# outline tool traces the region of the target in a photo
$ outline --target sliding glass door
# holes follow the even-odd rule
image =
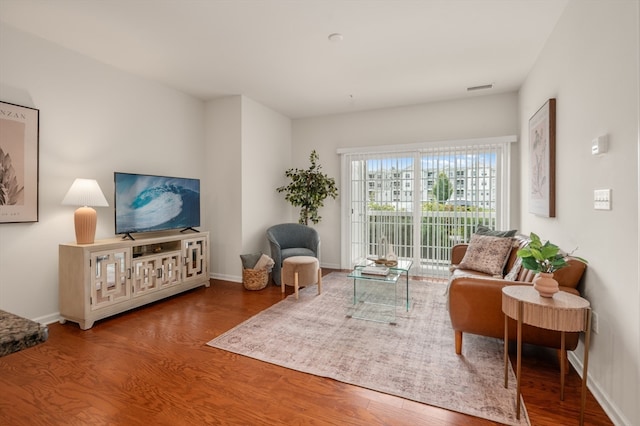
[[[400,258],[413,259],[414,267],[411,274],[444,277],[448,272],[450,248],[456,243],[467,242],[479,223],[495,229],[506,226],[506,211],[508,204],[508,172],[509,140],[497,139],[430,145],[416,145],[395,150],[391,147],[342,152],[343,182],[343,267],[348,268],[368,258],[388,255],[388,250]]]

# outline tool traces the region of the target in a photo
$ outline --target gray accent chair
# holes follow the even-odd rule
[[[271,254],[275,264],[272,270],[272,276],[273,280],[276,285],[281,285],[281,269],[284,259],[294,256],[312,256],[319,259],[320,249],[320,238],[318,232],[313,228],[306,225],[295,223],[285,223],[272,226],[266,232],[268,240],[270,244]]]

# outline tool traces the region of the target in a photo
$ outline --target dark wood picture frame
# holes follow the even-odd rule
[[[555,202],[556,132],[556,98],[551,98],[530,118],[529,123],[529,212],[544,217],[555,217]]]
[[[32,108],[4,102],[0,102],[0,223],[38,222],[39,136],[39,110]]]

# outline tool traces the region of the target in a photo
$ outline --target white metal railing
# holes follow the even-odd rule
[[[399,258],[413,260],[414,264],[411,274],[428,276],[447,277],[451,249],[456,243],[468,242],[478,225],[484,225],[492,228],[495,227],[495,218],[480,217],[471,211],[454,210],[440,212],[436,215],[426,214],[421,215],[418,232],[419,238],[417,242],[414,238],[416,234],[413,219],[414,215],[410,212],[401,212],[376,211],[368,212],[366,220],[361,226],[365,228],[365,237],[361,241],[353,240],[354,259],[372,256],[387,255],[379,252],[379,241],[384,237],[388,242],[394,254]]]

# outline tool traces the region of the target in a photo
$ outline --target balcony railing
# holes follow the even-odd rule
[[[478,212],[458,211],[423,212],[419,220],[419,232],[416,236],[413,213],[409,212],[381,211],[368,212],[366,225],[367,235],[364,242],[366,246],[364,252],[368,255],[383,255],[387,253],[378,253],[380,238],[385,237],[394,253],[400,258],[413,260],[415,264],[411,274],[441,277],[447,277],[451,249],[456,243],[468,242],[478,225],[484,225],[491,228],[495,227],[495,212],[489,212],[484,216],[479,216]]]

